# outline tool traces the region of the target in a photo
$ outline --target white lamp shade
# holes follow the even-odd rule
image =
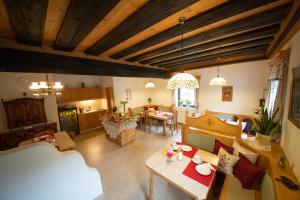
[[[177,73],[179,74],[175,74],[168,82],[167,89],[174,89],[183,88],[190,89],[199,88],[198,80],[192,75],[187,73]]]
[[[227,81],[222,77],[216,76],[218,77],[214,77],[212,80],[211,78],[209,85],[219,85],[220,86],[227,85]]]
[[[39,82],[32,82],[31,86],[30,84],[30,89],[35,90],[41,89],[40,88],[40,87],[38,83]]]
[[[55,82],[54,87],[53,85],[54,89],[62,89],[63,87],[63,85],[59,82]]]
[[[39,87],[42,89],[47,89],[48,87],[47,82],[40,82]]]
[[[155,88],[155,84],[152,82],[147,82],[145,86],[145,88]]]

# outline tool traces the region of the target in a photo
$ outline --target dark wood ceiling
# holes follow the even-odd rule
[[[126,76],[169,77],[171,72],[199,68],[228,63],[265,59],[275,54],[300,27],[300,0],[176,0],[70,0],[0,0],[0,42],[1,52],[8,57],[1,66],[1,71],[22,71],[72,73]],[[26,66],[20,62],[15,61],[20,55],[25,56]],[[178,24],[178,18],[182,16],[186,17],[185,25]],[[40,63],[42,69],[38,69],[36,63]],[[30,58],[33,62],[30,68]],[[180,40],[183,33],[183,42]],[[28,53],[22,51],[33,51]]]

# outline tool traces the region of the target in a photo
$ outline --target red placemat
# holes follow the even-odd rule
[[[183,155],[188,157],[193,158],[196,153],[198,149],[193,147],[192,148],[191,146],[192,150],[188,152],[184,151],[183,150]],[[176,142],[176,144],[183,144],[180,142]]]
[[[215,170],[211,170],[211,174],[207,176],[202,175],[197,172],[195,168],[196,164],[192,161],[190,161],[190,162],[186,168],[183,172],[183,174],[202,184],[208,187],[209,187],[210,184],[214,177],[216,172]],[[213,164],[212,166],[216,169],[216,168]],[[204,161],[203,163],[205,163]]]

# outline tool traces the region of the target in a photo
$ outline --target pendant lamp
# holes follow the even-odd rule
[[[198,80],[192,75],[188,73],[181,72],[181,73],[176,74],[168,80],[167,89],[176,89],[181,88],[192,89],[199,88]],[[181,43],[181,50],[182,54],[181,55],[181,59],[183,56],[183,34],[182,32]],[[185,17],[181,17],[179,18],[179,22],[183,27],[183,25],[185,21]]]
[[[217,76],[211,79],[209,83],[209,85],[220,86],[222,86],[227,85],[227,81],[222,77],[219,76],[219,65],[218,68],[218,72]]]
[[[145,85],[145,88],[155,88],[155,84],[149,80]]]

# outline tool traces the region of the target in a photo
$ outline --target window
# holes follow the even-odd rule
[[[195,108],[196,106],[196,90],[194,89],[176,89],[175,92],[175,99],[176,107],[189,108]]]
[[[278,90],[279,82],[279,80],[272,80],[270,86],[269,98],[268,102],[267,109],[269,112],[273,112],[275,103]]]

